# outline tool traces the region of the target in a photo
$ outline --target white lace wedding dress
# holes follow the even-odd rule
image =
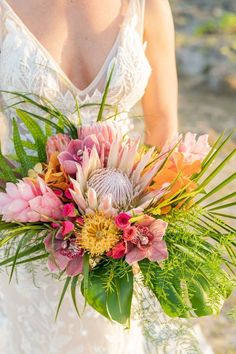
[[[146,302],[140,293],[135,297],[131,330],[124,330],[121,326],[111,323],[88,307],[80,320],[76,315],[69,296],[65,299],[58,321],[54,322],[55,311],[62,286],[60,282],[52,281],[51,277],[43,274],[39,265],[35,268],[27,269],[23,267],[17,272],[17,278],[9,285],[6,273],[0,272],[0,354],[103,354],[112,354],[197,353],[212,353],[198,328],[191,329],[191,324],[181,320],[171,320],[165,316],[159,306],[150,296]],[[100,71],[90,85],[83,90],[79,90],[68,78],[46,50],[27,28],[5,0],[0,0],[0,89],[5,90],[35,93],[50,100],[76,123],[75,106],[75,96],[79,103],[100,102],[106,80],[114,62],[115,66],[107,102],[117,106],[122,113],[120,122],[128,131],[131,127],[127,112],[137,104],[143,94],[150,75],[151,69],[145,54],[145,45],[142,41],[144,6],[144,0],[130,0],[119,34]],[[11,133],[11,120],[14,115],[14,109],[7,109],[0,117],[0,134],[3,151],[7,153],[12,152]],[[82,111],[82,124],[92,124],[96,120],[97,108],[89,107]],[[1,95],[2,106],[13,104],[12,96],[5,93]],[[29,139],[25,127],[19,122],[20,131],[25,140]]]

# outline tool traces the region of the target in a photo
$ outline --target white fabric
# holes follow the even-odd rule
[[[131,330],[125,330],[120,326],[109,322],[90,308],[86,309],[81,320],[76,317],[69,294],[65,300],[58,321],[54,323],[54,317],[58,299],[63,285],[44,275],[39,264],[36,269],[31,269],[30,273],[23,267],[18,272],[18,283],[15,278],[9,286],[6,274],[0,274],[0,296],[2,308],[6,315],[5,320],[0,314],[0,354],[92,354],[97,353],[101,354],[188,353],[212,353],[196,339],[195,333],[185,321],[174,321],[167,318],[163,313],[157,303],[150,308],[138,292],[133,307],[133,317]],[[58,66],[53,59],[21,21],[10,7],[5,0],[0,0],[1,39],[0,44],[0,89],[4,90],[34,93],[47,98],[66,113],[76,123],[74,98],[76,97],[79,103],[100,102],[105,82],[115,61],[115,68],[108,97],[108,103],[118,106],[119,111],[124,112],[122,118],[122,125],[129,129],[130,126],[127,113],[142,97],[150,75],[151,69],[145,54],[146,43],[143,44],[142,37],[144,6],[144,0],[130,0],[126,16],[116,41],[110,53],[98,75],[88,87],[82,91],[75,87]],[[0,131],[4,152],[12,151],[11,136],[11,120],[14,115],[14,110],[7,109],[1,117]],[[96,120],[97,109],[94,107],[81,111],[83,124],[92,124]],[[2,94],[2,101],[5,106],[13,102],[10,95]],[[24,126],[19,122],[20,131],[25,140],[29,138]],[[36,286],[31,282],[36,272]],[[83,303],[80,296],[80,308]],[[154,299],[149,298],[148,304]],[[198,337],[202,338],[201,332]],[[151,317],[154,321],[150,322]]]

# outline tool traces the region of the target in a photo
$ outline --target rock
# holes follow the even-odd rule
[[[198,75],[204,73],[208,66],[208,64],[206,58],[204,54],[198,46],[193,45],[191,46],[180,48],[177,52],[177,60],[179,73],[183,75],[192,76]]]
[[[225,0],[191,0],[187,2],[181,0],[173,5],[174,15],[176,15],[176,30],[177,62],[179,75],[190,78],[194,84],[214,92],[236,92],[236,35],[229,36],[227,33],[218,34],[205,34],[197,35],[197,30],[203,24],[222,16],[227,11],[236,11],[236,2],[231,0],[223,1]]]

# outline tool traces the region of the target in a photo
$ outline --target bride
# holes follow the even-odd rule
[[[177,132],[177,83],[174,48],[174,31],[170,8],[167,0],[129,0],[86,0],[0,0],[0,89],[4,90],[34,93],[47,98],[74,120],[75,97],[79,103],[100,102],[111,67],[115,64],[107,101],[112,105],[118,105],[121,116],[119,123],[127,131],[132,128],[132,123],[127,113],[141,101],[145,120],[146,144],[161,146]],[[4,298],[0,305],[0,322],[5,326],[5,332],[0,331],[0,353],[5,354],[55,354],[102,353],[106,354],[187,353],[211,353],[199,329],[192,329],[190,323],[167,319],[157,304],[151,304],[152,298],[147,301],[138,293],[133,308],[133,322],[129,331],[109,322],[90,308],[86,309],[81,320],[76,317],[69,298],[65,300],[58,321],[54,323],[54,314],[62,284],[52,281],[37,269],[21,269],[17,272],[17,278],[9,285],[6,274],[0,273],[0,294]],[[1,116],[1,144],[4,153],[12,153],[11,132],[11,120],[14,116],[14,110],[7,108]],[[98,109],[87,107],[82,112],[82,124],[94,124]],[[4,93],[1,98],[2,105],[7,107],[12,97]],[[22,136],[27,140],[28,136],[26,129],[18,122]],[[1,312],[5,314],[5,321],[1,320]]]

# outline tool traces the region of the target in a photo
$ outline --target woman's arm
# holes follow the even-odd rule
[[[178,90],[175,54],[175,41],[173,20],[170,7],[168,0],[146,0],[145,18],[144,25],[144,39],[148,41],[146,53],[152,68],[152,73],[149,82],[142,100],[146,129],[146,136],[145,143],[161,147],[169,139],[170,139],[177,133],[177,102]]]

